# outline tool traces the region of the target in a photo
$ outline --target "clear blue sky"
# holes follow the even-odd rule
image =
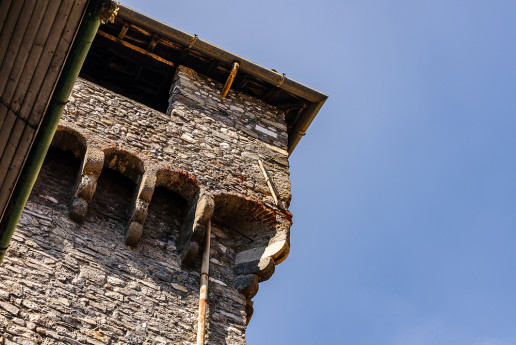
[[[516,1],[437,0],[245,1],[124,1],[139,11],[279,72],[328,94],[329,98],[291,158],[294,225],[291,234],[291,255],[278,267],[272,279],[261,284],[255,300],[255,312],[247,333],[248,344],[445,345],[516,345]]]

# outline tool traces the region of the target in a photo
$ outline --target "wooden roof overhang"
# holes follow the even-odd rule
[[[215,46],[192,35],[187,34],[126,7],[121,6],[115,22],[101,25],[82,70],[81,76],[161,111],[165,111],[168,105],[168,92],[176,66],[183,65],[224,84],[230,73],[234,62],[238,62],[240,66],[233,84],[232,89],[252,96],[277,107],[285,112],[289,138],[288,151],[291,153],[326,99],[326,95],[292,80],[273,70],[265,68]]]
[[[89,0],[41,0],[35,1],[1,0],[0,5],[0,225],[4,218],[5,211],[21,173],[46,112],[66,60],[88,4]],[[6,249],[0,247],[0,252]]]

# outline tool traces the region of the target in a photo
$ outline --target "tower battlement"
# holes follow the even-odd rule
[[[291,199],[288,156],[292,149],[292,136],[306,111],[314,111],[316,101],[301,98],[280,89],[285,77],[267,92],[263,92],[263,81],[246,73],[224,99],[220,97],[224,84],[218,77],[223,63],[216,59],[207,67],[197,61],[206,57],[190,48],[182,47],[183,55],[170,53],[180,44],[160,38],[141,23],[133,24],[128,14],[115,22],[102,27],[66,106],[49,153],[19,224],[0,273],[5,288],[0,294],[0,331],[9,342],[24,339],[33,343],[148,344],[190,344],[195,343],[202,248],[208,226],[211,230],[210,264],[207,321],[207,344],[244,344],[246,327],[253,313],[253,299],[261,282],[270,279],[277,265],[288,257],[292,216],[288,209]],[[113,55],[100,69],[103,51],[108,45]],[[135,42],[136,33],[151,41],[147,45]]]

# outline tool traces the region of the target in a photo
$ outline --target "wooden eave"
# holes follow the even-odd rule
[[[84,78],[124,94],[142,103],[164,112],[168,105],[168,91],[176,66],[183,65],[224,84],[232,68],[232,63],[196,50],[196,36],[192,36],[190,44],[183,44],[168,38],[165,33],[135,24],[123,16],[123,8],[114,23],[109,23],[101,26],[81,73]],[[294,94],[281,85],[281,75],[274,71],[267,70],[278,75],[279,84],[272,84],[259,77],[246,72],[245,68],[240,68],[230,89],[244,93],[277,107],[284,112],[289,136],[291,135],[304,111],[315,103],[320,103],[319,109],[327,96],[314,90],[312,100]],[[296,83],[288,79],[289,84]],[[165,25],[156,21],[158,25]],[[247,64],[252,63],[244,59]]]

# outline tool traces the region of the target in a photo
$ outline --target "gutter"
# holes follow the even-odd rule
[[[91,0],[87,8],[64,66],[60,77],[29,154],[3,218],[0,227],[0,265],[2,261],[17,224],[37,178],[54,135],[66,103],[98,29],[100,22],[99,14],[104,0]]]
[[[239,71],[246,73],[292,94],[311,102],[311,105],[304,110],[294,125],[294,129],[289,135],[288,151],[290,155],[293,151],[324,103],[328,96],[318,91],[284,76],[284,75],[264,67],[218,47],[197,37],[186,33],[136,11],[126,6],[120,5],[118,15],[122,19],[133,23],[154,33],[158,33],[163,37],[231,66],[235,62],[239,62]]]

